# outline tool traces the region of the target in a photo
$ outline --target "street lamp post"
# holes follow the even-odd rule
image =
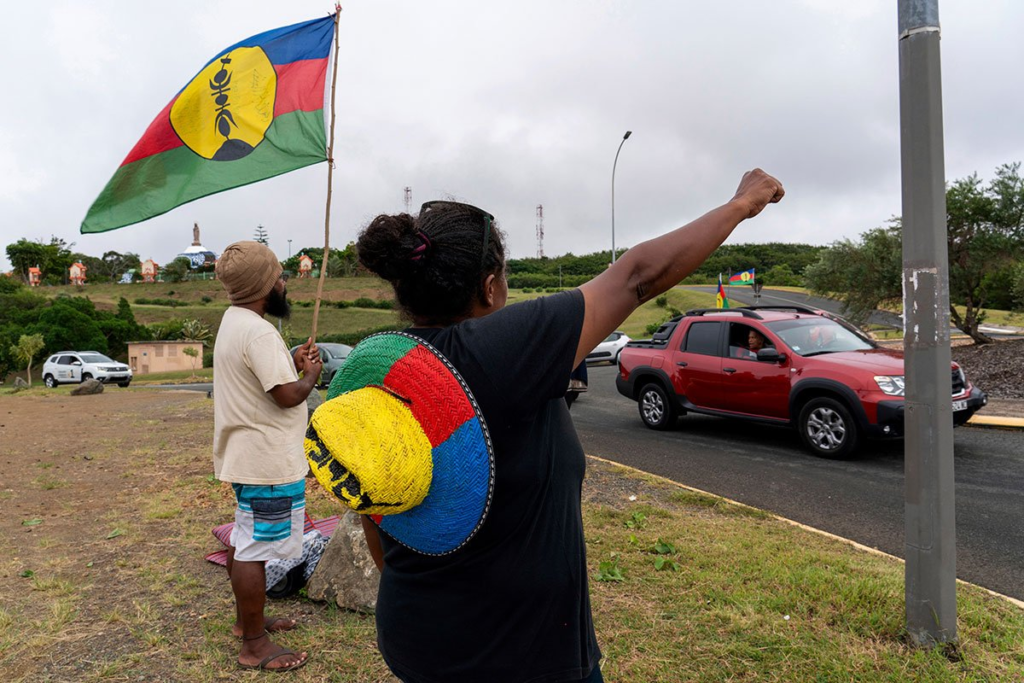
[[[612,201],[612,248],[611,261],[614,265],[616,259],[615,244],[615,221],[614,198],[615,172],[617,164],[617,160],[623,144],[631,135],[631,131],[626,131],[618,148],[613,165],[612,182],[612,191],[611,195]]]
[[[290,260],[291,256],[291,247],[292,239],[287,239],[288,245],[288,257]]]

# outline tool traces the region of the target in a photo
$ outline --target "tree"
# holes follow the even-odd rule
[[[43,350],[45,343],[41,334],[33,334],[31,335],[21,335],[17,344],[11,348],[12,354],[26,366],[27,381],[30,386],[32,381],[31,374],[31,367],[37,355]]]
[[[265,229],[262,225],[258,225],[254,233],[254,241],[258,242],[266,246],[270,245],[269,244],[267,231]]]
[[[117,283],[125,273],[134,268],[138,272],[141,268],[141,261],[139,256],[135,253],[127,252],[122,254],[116,251],[106,251],[102,257],[103,269],[102,274],[106,277],[113,283]]]
[[[188,357],[189,357],[192,369],[192,373],[191,378],[195,378],[195,364],[198,357],[200,353],[193,347],[190,346],[183,349],[182,352]]]
[[[42,272],[43,281],[52,284],[61,284],[70,266],[75,260],[70,248],[73,244],[69,245],[62,239],[55,237],[51,237],[50,243],[45,243],[40,240],[32,241],[22,238],[17,242],[6,246],[6,252],[14,270],[20,274],[24,282],[28,282],[28,268],[33,267],[39,267]]]
[[[884,305],[898,306],[902,299],[902,243],[900,222],[895,218],[888,228],[877,228],[863,234],[859,241],[843,240],[834,243],[819,256],[819,260],[804,271],[804,282],[815,294],[832,297],[844,303],[844,312],[855,324],[863,324],[872,311]]]
[[[993,341],[979,329],[985,318],[984,308],[989,305],[994,291],[999,290],[998,301],[1005,303],[1006,297],[1002,295],[1013,280],[1009,274],[1024,254],[1024,181],[1019,174],[1020,163],[1000,166],[992,183],[984,187],[977,174],[951,182],[946,192],[950,309],[951,321],[979,345]],[[887,302],[896,303],[902,299],[902,237],[898,218],[890,228],[870,231],[862,236],[860,242],[843,241],[835,243],[804,273],[808,286],[817,293],[834,295],[843,301],[852,318],[862,321],[871,310]]]
[[[985,188],[976,174],[953,182],[946,192],[951,311],[952,322],[977,343],[988,343],[993,340],[978,329],[985,319],[983,310],[990,296],[988,285],[996,273],[1010,266],[1024,254],[1024,182],[1019,173],[1021,163],[1001,165],[996,171],[996,178]],[[964,305],[964,314],[960,314],[954,303]]]
[[[1014,310],[1024,311],[1024,262],[1019,262],[1013,270],[1013,280],[1012,289],[1014,306]]]
[[[47,349],[54,351],[67,350],[90,350],[104,353],[108,353],[108,342],[96,319],[97,312],[89,300],[81,297],[58,297],[38,316],[39,327],[43,334]]]
[[[191,266],[191,262],[186,257],[177,257],[169,264],[163,268],[163,276],[170,282],[177,283],[187,279]]]

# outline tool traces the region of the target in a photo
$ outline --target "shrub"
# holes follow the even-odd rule
[[[213,368],[213,363],[214,355],[212,350],[210,351],[205,351],[203,354],[203,368]]]
[[[655,302],[658,307],[664,308],[667,306],[668,302],[667,296],[662,295],[656,298]]]
[[[184,302],[172,299],[158,298],[136,298],[133,303],[140,305],[150,305],[172,307],[178,307],[188,305]]]

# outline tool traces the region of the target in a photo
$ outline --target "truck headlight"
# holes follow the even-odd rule
[[[904,396],[905,385],[904,376],[875,376],[874,380],[882,392],[888,395],[895,396]]]

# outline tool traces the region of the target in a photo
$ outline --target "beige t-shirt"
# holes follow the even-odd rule
[[[232,305],[223,316],[214,347],[214,409],[215,415],[213,453],[215,476],[222,481],[247,484],[279,484],[301,480],[307,475],[308,467],[304,452],[304,435],[307,424],[307,409],[304,403],[288,409],[279,407],[268,391],[274,387],[299,380],[293,360],[276,328],[253,311]]]

